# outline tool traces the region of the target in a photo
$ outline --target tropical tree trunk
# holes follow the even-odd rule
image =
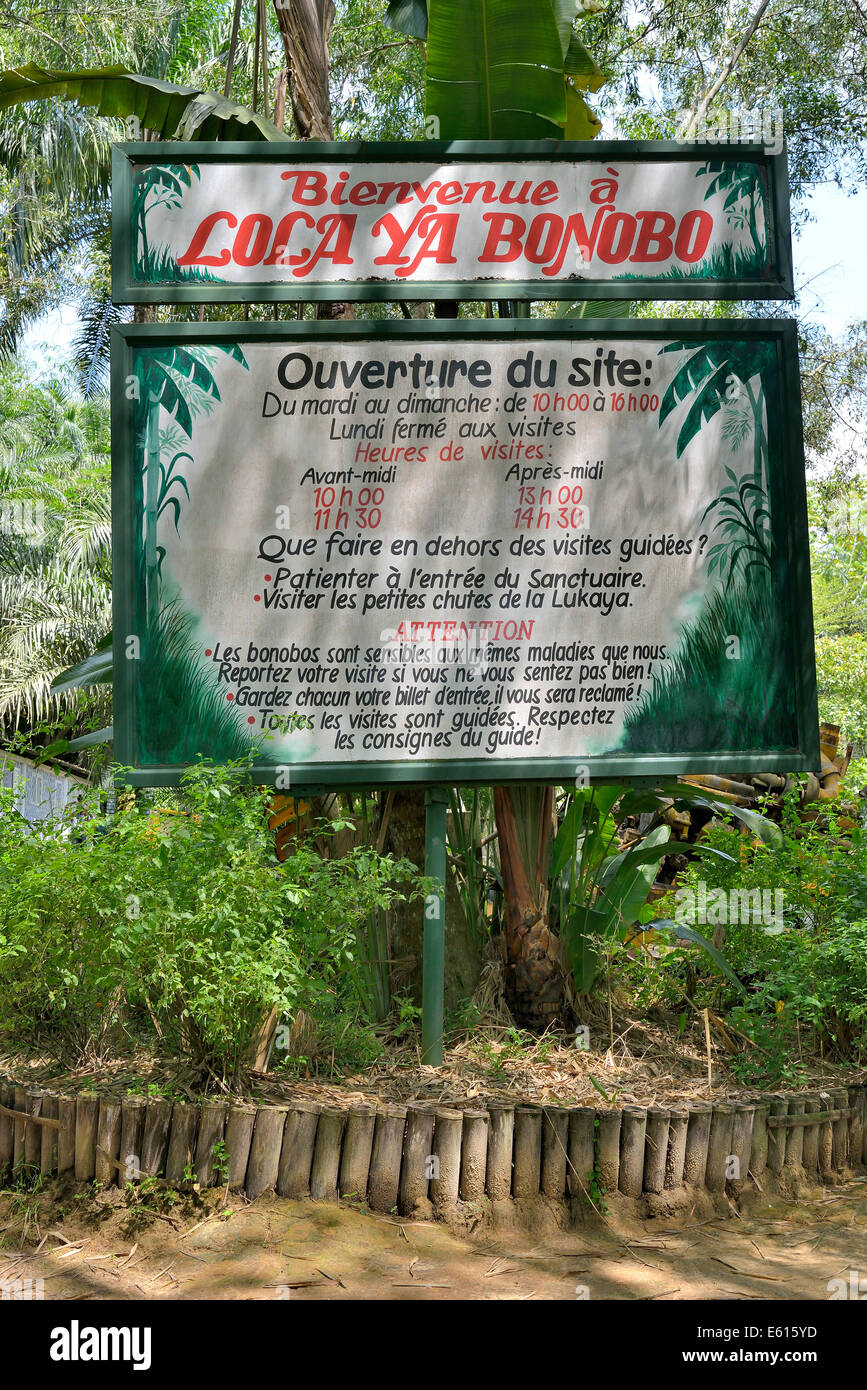
[[[283,89],[275,92],[275,114],[280,107],[281,125],[287,89],[297,134],[301,140],[333,141],[334,135],[329,86],[329,65],[328,42],[335,15],[333,0],[279,0],[275,0],[275,9],[286,56],[286,68],[280,76],[284,81]],[[348,320],[354,318],[354,305],[350,302],[339,301],[325,302],[319,301],[316,316],[319,320]]]
[[[560,960],[559,939],[548,928],[548,869],[553,833],[553,788],[533,786],[513,788],[494,787],[494,808],[498,837],[505,903],[506,970],[505,993],[511,1011],[518,1025],[538,1033],[566,1017],[566,982]]]
[[[289,97],[299,139],[330,141],[334,139],[328,79],[329,75],[328,41],[335,16],[333,0],[284,0],[282,4],[275,0],[275,10],[286,55]]]
[[[765,489],[764,462],[764,394],[760,385],[757,393],[753,391],[751,384],[747,380],[746,390],[753,417],[754,480],[759,488]],[[759,503],[757,498],[755,505],[758,507]]]

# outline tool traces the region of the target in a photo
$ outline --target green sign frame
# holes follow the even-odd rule
[[[736,751],[717,747],[692,755],[618,755],[507,759],[488,758],[299,764],[296,784],[293,766],[292,791],[306,792],[322,788],[403,784],[446,785],[528,782],[572,783],[579,763],[593,779],[669,778],[681,774],[812,770],[820,763],[806,496],[796,324],[790,320],[559,320],[540,321],[512,320],[458,320],[445,332],[438,321],[345,321],[324,323],[280,322],[127,325],[112,328],[112,476],[113,482],[115,755],[132,785],[178,785],[182,765],[147,764],[138,746],[136,661],[130,659],[129,637],[144,637],[147,618],[134,575],[134,535],[142,526],[141,512],[136,517],[134,478],[137,457],[130,383],[134,378],[134,355],[138,349],[226,343],[374,343],[477,343],[504,340],[544,344],[569,339],[676,340],[700,345],[735,339],[763,345],[774,354],[777,391],[767,398],[770,508],[776,563],[772,573],[774,607],[790,631],[796,742],[782,751]],[[275,782],[274,763],[255,766],[254,779],[264,785]]]
[[[785,152],[774,155],[758,144],[681,143],[672,141],[541,141],[473,142],[204,142],[124,143],[114,146],[112,158],[112,299],[118,303],[201,303],[424,300],[497,300],[760,299],[791,300],[794,296],[787,162]],[[430,164],[471,163],[481,175],[491,165],[541,162],[634,165],[644,173],[661,163],[726,162],[741,169],[755,165],[767,230],[767,263],[759,273],[718,275],[711,268],[705,273],[673,278],[671,273],[635,278],[594,278],[592,273],[557,279],[540,275],[534,279],[483,278],[485,266],[474,266],[472,274],[458,280],[424,280],[420,271],[398,282],[372,276],[329,283],[274,282],[224,283],[181,279],[181,267],[153,282],[137,267],[136,166],[234,164],[336,166],[349,162],[379,166],[386,175],[396,162]],[[738,196],[733,186],[724,207]]]

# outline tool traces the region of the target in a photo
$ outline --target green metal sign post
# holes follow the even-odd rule
[[[434,881],[434,886],[425,901],[423,945],[422,1018],[422,1063],[439,1067],[443,1061],[443,1025],[444,991],[446,848],[448,792],[444,787],[433,787],[426,790],[425,859],[425,875]]]

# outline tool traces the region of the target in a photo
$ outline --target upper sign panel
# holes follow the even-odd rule
[[[785,155],[767,154],[760,146],[593,142],[326,144],[129,144],[116,147],[113,174],[113,298],[119,302],[441,299],[790,298],[793,293]]]

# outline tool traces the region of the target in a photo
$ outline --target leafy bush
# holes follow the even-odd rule
[[[819,705],[822,719],[842,725],[844,740],[852,740],[861,752],[867,747],[867,635],[861,632],[817,636],[816,653]]]
[[[313,1012],[351,979],[357,927],[371,911],[388,908],[398,895],[395,885],[419,882],[414,867],[361,848],[331,861],[304,847],[281,865],[276,861],[267,820],[267,791],[248,786],[245,763],[219,768],[197,765],[184,776],[184,811],[152,811],[141,804],[106,821],[93,802],[78,812],[77,824],[53,822],[33,831],[9,810],[0,821],[0,1024],[15,1038],[42,1046],[68,1064],[118,1046],[120,1031],[148,1020],[162,1050],[219,1077],[237,1077],[247,1062],[257,1035],[270,1014],[290,1015],[303,1006]]]
[[[721,889],[730,903],[745,904],[744,891],[765,893],[765,902],[782,909],[779,921],[752,920],[745,912],[724,913],[725,955],[747,991],[741,995],[717,976],[701,978],[702,959],[681,946],[663,957],[654,968],[654,982],[646,988],[645,1003],[653,993],[656,1002],[674,1007],[685,991],[695,989],[701,1001],[725,1009],[730,1023],[755,1042],[758,1051],[740,1055],[734,1064],[744,1075],[761,1074],[792,1078],[800,1050],[812,1042],[837,1058],[862,1060],[867,1050],[867,842],[861,828],[840,830],[833,811],[814,821],[802,821],[797,810],[798,792],[790,792],[784,800],[781,844],[777,847],[751,841],[728,825],[712,824],[704,834],[709,844],[726,852],[732,862],[716,858],[692,865],[679,877],[678,888],[653,905],[653,916],[676,917],[684,902],[683,890],[691,890],[697,902],[703,882],[705,900],[711,903],[714,890]],[[710,935],[716,926],[710,911],[701,929]]]
[[[67,1065],[74,1065],[84,1057],[103,1058],[118,1041],[121,1024],[120,1000],[117,993],[119,957],[113,942],[114,923],[123,918],[127,868],[114,859],[108,837],[97,833],[97,808],[93,802],[63,821],[49,819],[31,827],[13,807],[11,792],[0,791],[0,1025],[18,1042],[42,1046]],[[86,848],[81,846],[80,835],[90,836]]]

